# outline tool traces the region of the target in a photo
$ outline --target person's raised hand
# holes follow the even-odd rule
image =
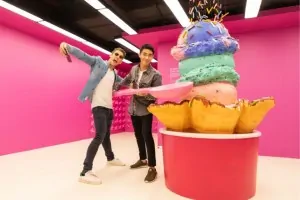
[[[67,47],[67,43],[63,42],[60,44],[59,50],[60,52],[63,56],[67,56],[68,54]]]

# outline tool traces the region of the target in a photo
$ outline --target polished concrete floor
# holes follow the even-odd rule
[[[88,144],[91,140],[83,140],[77,142],[54,146],[0,157],[0,176],[2,180],[0,183],[0,200],[19,200],[23,199],[38,200],[135,200],[182,200],[187,199],[170,192],[164,185],[162,154],[161,149],[157,150],[158,169],[159,177],[155,182],[149,184],[142,182],[148,169],[130,170],[128,166],[124,167],[107,167],[105,164],[105,156],[101,147],[95,161],[94,168],[97,173],[102,178],[103,184],[98,186],[86,185],[78,182],[77,179],[82,166],[82,161]],[[264,157],[259,157],[257,194],[252,200],[300,200],[300,160],[292,159]],[[116,155],[125,162],[130,164],[138,158],[136,143],[133,135],[129,133],[118,134],[112,135],[113,148]]]

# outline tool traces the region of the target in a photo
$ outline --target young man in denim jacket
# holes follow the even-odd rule
[[[92,172],[93,162],[99,147],[102,143],[108,163],[108,164],[116,166],[125,166],[125,164],[115,157],[111,147],[110,130],[113,118],[112,99],[113,87],[122,80],[115,72],[115,67],[122,63],[126,53],[123,49],[119,48],[114,49],[111,54],[109,60],[105,61],[99,56],[91,56],[75,47],[63,42],[60,45],[60,53],[65,56],[73,55],[78,59],[84,62],[90,66],[91,70],[90,76],[81,93],[78,99],[82,102],[88,99],[91,101],[91,104],[96,133],[88,148],[84,162],[84,166],[79,179],[80,182],[91,184],[101,184],[100,178]]]

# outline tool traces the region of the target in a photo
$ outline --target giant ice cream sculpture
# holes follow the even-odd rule
[[[236,87],[239,81],[239,75],[235,70],[235,63],[233,55],[239,48],[239,44],[237,40],[230,36],[228,31],[221,21],[224,15],[220,18],[217,14],[220,12],[212,7],[210,10],[206,8],[206,12],[211,13],[215,11],[214,19],[210,20],[207,16],[203,16],[199,11],[193,12],[201,7],[196,6],[191,8],[190,12],[199,17],[187,27],[180,34],[176,45],[171,50],[171,54],[179,63],[180,78],[177,82],[193,82],[193,88],[187,96],[183,97],[183,101],[179,103],[169,102],[149,106],[148,110],[155,115],[158,119],[168,130],[184,132],[217,133],[223,134],[242,133],[250,133],[254,131],[261,122],[270,109],[274,107],[274,99],[269,97],[251,101],[244,99],[238,99]]]
[[[170,190],[180,195],[191,199],[228,200],[247,200],[255,196],[259,138],[261,133],[256,130],[268,112],[275,105],[272,97],[263,98],[252,101],[244,99],[239,99],[236,88],[240,78],[235,69],[235,64],[233,54],[240,48],[236,39],[232,38],[222,23],[224,15],[220,16],[220,7],[215,0],[209,3],[205,0],[190,0],[190,3],[198,5],[191,6],[190,12],[193,16],[191,25],[183,29],[178,39],[176,46],[171,49],[171,54],[179,63],[180,78],[177,83],[148,89],[146,88],[121,91],[117,95],[129,95],[141,92],[149,93],[157,98],[170,100],[168,102],[153,104],[148,107],[149,111],[154,114],[165,127],[159,130],[162,134],[162,143],[165,183]],[[172,101],[172,97],[181,98],[182,102]],[[202,14],[215,12],[213,16],[200,15]]]

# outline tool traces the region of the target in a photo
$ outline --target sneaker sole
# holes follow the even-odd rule
[[[80,178],[79,179],[78,181],[85,184],[94,185],[100,185],[103,183],[101,182],[95,182],[84,180]]]
[[[147,165],[143,165],[145,166],[136,167],[132,168],[132,167],[129,168],[133,170],[136,169],[147,168],[149,166]]]

